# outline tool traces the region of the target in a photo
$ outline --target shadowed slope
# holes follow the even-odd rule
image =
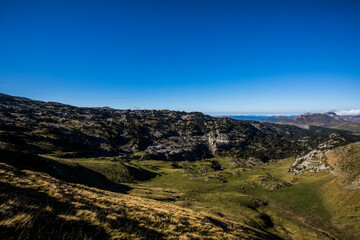
[[[0,229],[3,234],[17,238],[29,237],[30,238],[47,239],[55,236],[68,239],[81,239],[85,238],[92,239],[129,239],[133,238],[148,239],[177,239],[181,238],[202,239],[247,239],[280,239],[275,236],[264,231],[258,230],[252,227],[233,222],[217,217],[204,214],[162,202],[87,187],[83,185],[66,183],[53,178],[46,174],[25,170],[19,170],[7,164],[0,163],[0,197],[2,201],[0,208]]]

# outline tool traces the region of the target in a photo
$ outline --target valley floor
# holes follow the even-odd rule
[[[228,164],[228,159],[215,159],[227,168],[223,171],[210,172],[199,174],[184,174],[182,169],[172,169],[168,163],[152,161],[135,163],[150,169],[157,165],[162,174],[150,181],[135,185],[129,194],[166,201],[170,201],[174,204],[198,211],[210,213],[238,222],[243,222],[256,228],[265,230],[285,239],[360,239],[360,189],[349,189],[341,185],[337,178],[325,172],[294,175],[287,170],[294,161],[294,157],[251,168],[231,168]]]
[[[53,155],[42,155],[41,157],[59,168],[58,171],[65,171],[60,166],[66,166],[76,169],[78,176],[88,177],[89,171],[105,183],[111,183],[107,189],[99,187],[94,183],[92,187],[59,180],[50,174],[11,165],[11,160],[0,164],[0,200],[0,231],[2,236],[8,239],[33,239],[35,235],[40,239],[47,239],[55,235],[62,239],[226,239],[360,239],[360,189],[351,189],[342,185],[337,177],[324,172],[295,175],[288,170],[295,159],[288,158],[253,167],[234,167],[228,158],[216,158],[193,162],[180,162],[176,164],[168,161],[142,160],[134,160],[122,162],[112,158],[70,159],[60,158]]]

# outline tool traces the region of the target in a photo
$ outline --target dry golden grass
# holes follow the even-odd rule
[[[167,203],[149,199],[101,190],[78,184],[69,183],[58,180],[46,174],[27,170],[20,171],[13,167],[4,163],[0,163],[0,199],[2,203],[0,207],[0,231],[5,238],[12,239],[51,239],[55,237],[59,239],[278,239],[277,237],[266,232],[243,224],[237,223],[215,216],[194,211]]]
[[[348,145],[331,150],[327,151],[326,154],[328,163],[333,167],[334,171],[334,175],[338,176],[342,182],[344,184],[351,188],[356,189],[360,188],[360,142],[356,142]]]

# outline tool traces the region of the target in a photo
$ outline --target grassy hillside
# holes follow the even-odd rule
[[[140,181],[148,180],[158,175],[153,172],[145,170],[141,168],[126,161],[120,161],[115,158],[111,157],[85,158],[62,158],[56,157],[52,155],[40,155],[45,159],[68,166],[80,166],[90,170],[98,173],[106,177],[110,181],[117,184],[124,183],[132,183]]]
[[[199,211],[203,211],[230,219],[237,222],[244,222],[257,228],[264,229],[286,239],[358,239],[360,222],[360,191],[347,189],[336,182],[337,178],[325,172],[294,175],[288,171],[295,158],[289,158],[283,160],[251,168],[232,168],[229,159],[215,159],[227,169],[220,171],[212,171],[204,173],[195,173],[185,174],[183,169],[174,168],[169,164],[151,161],[147,162],[137,162],[145,168],[149,166],[158,166],[162,175],[132,188],[129,193],[144,197],[162,199],[172,202],[180,206],[187,207]],[[199,170],[204,167],[199,165]],[[337,204],[336,209],[333,204]]]
[[[328,163],[332,166],[334,170],[334,174],[339,177],[343,184],[349,185],[353,188],[360,188],[360,142],[351,144],[328,151],[326,153]]]
[[[7,164],[0,163],[0,197],[1,201],[0,210],[0,226],[1,236],[6,239],[47,239],[55,237],[61,239],[176,239],[280,239],[274,235],[247,225],[230,221],[215,215],[206,214],[166,203],[120,193],[105,191],[77,184],[67,183],[56,179],[46,174],[27,170],[19,170]]]

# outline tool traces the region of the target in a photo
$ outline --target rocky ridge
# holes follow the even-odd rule
[[[25,98],[0,94],[0,139],[11,147],[36,153],[52,153],[64,156],[74,157],[87,156],[116,156],[120,158],[135,158],[169,160],[197,160],[217,155],[224,155],[239,159],[251,157],[264,162],[270,159],[282,158],[296,154],[305,153],[325,142],[336,139],[336,146],[345,144],[357,140],[356,136],[340,131],[318,128],[307,130],[293,126],[289,126],[251,121],[243,121],[227,118],[219,119],[197,112],[180,112],[164,110],[119,110],[108,108],[82,108],[58,103],[37,101]]]

